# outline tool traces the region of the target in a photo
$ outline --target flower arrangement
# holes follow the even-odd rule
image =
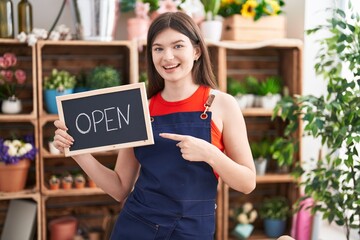
[[[25,83],[26,79],[26,75],[25,71],[20,69],[16,69],[15,67],[17,63],[17,58],[15,54],[7,52],[8,53],[4,53],[2,57],[0,57],[0,97],[4,99],[16,98],[16,94],[19,87],[22,87]]]
[[[255,21],[259,19],[263,16],[271,16],[278,15],[282,13],[281,9],[285,4],[283,0],[221,0],[221,3],[219,11],[219,15],[224,17],[228,17],[235,14],[239,14],[244,17],[253,18]]]
[[[0,138],[0,162],[4,162],[6,164],[15,164],[19,162],[20,160],[25,159],[34,160],[36,156],[37,150],[35,147],[34,142],[34,137],[29,135],[30,136],[25,136],[24,139],[20,139],[6,140]]]
[[[231,217],[236,221],[241,224],[250,224],[254,222],[257,218],[258,214],[252,203],[248,202],[247,202],[242,205],[241,206],[234,209],[232,211],[230,214]]]

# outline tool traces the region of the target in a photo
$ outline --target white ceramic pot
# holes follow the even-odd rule
[[[1,106],[2,113],[7,114],[16,114],[20,113],[22,109],[22,105],[21,100],[15,97],[12,97],[8,99],[2,101],[2,105]]]
[[[268,160],[265,158],[261,158],[263,157],[256,159],[254,161],[256,169],[256,174],[260,176],[265,175],[266,171],[267,163]]]
[[[204,21],[200,24],[200,28],[204,38],[209,40],[216,41],[220,41],[222,34],[222,28],[223,24],[222,21],[216,20],[212,20],[210,21]]]
[[[275,95],[270,95],[262,96],[260,99],[260,107],[267,109],[273,109],[276,105],[277,103],[281,98],[280,94],[273,94]]]
[[[51,154],[60,154],[61,153],[54,145],[52,141],[50,141],[48,142],[49,148],[49,150]]]

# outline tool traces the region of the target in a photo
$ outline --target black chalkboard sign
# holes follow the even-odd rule
[[[126,85],[95,90],[56,97],[60,120],[64,121],[68,129],[68,133],[75,139],[74,143],[70,149],[65,149],[65,156],[69,156],[84,153],[88,153],[118,149],[119,148],[148,145],[154,143],[144,82]]]

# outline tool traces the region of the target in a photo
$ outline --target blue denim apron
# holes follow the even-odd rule
[[[208,119],[200,119],[201,112],[182,112],[153,117],[152,125],[155,144],[148,146],[135,148],[135,154],[141,165],[140,174],[133,190],[129,196],[115,224],[111,238],[113,240],[197,240],[213,240],[215,231],[215,217],[217,186],[218,182],[211,167],[206,162],[190,162],[181,157],[180,148],[176,146],[176,141],[159,137],[159,133],[173,133],[193,136],[211,142],[211,112],[208,112]]]

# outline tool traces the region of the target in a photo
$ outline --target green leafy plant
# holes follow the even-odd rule
[[[304,134],[321,140],[322,149],[326,149],[325,154],[319,154],[319,158],[313,167],[304,168],[300,165],[293,174],[300,179],[300,185],[304,187],[305,194],[304,198],[312,197],[315,205],[311,206],[312,213],[321,212],[324,219],[345,227],[347,240],[350,236],[350,229],[360,230],[360,164],[358,148],[360,141],[360,55],[359,47],[360,39],[360,16],[353,11],[348,16],[341,9],[331,9],[333,13],[331,18],[327,19],[327,23],[316,27],[307,31],[308,34],[318,34],[322,36],[319,41],[320,47],[316,56],[315,72],[327,81],[327,94],[318,97],[313,95],[288,97],[283,98],[274,110],[273,118],[279,114],[282,119],[288,122],[283,138],[290,143],[297,144],[296,139],[291,137],[299,128],[298,118],[302,121]],[[348,77],[343,76],[342,71],[348,72]],[[344,153],[339,154],[340,150]]]
[[[257,94],[259,90],[258,91],[259,85],[259,81],[256,77],[250,76],[248,76],[244,78],[245,85],[248,93],[251,94]]]
[[[261,219],[271,219],[286,220],[290,213],[290,209],[289,204],[285,198],[283,197],[278,196],[276,197],[275,197],[264,199],[259,208],[259,215]]]
[[[258,91],[258,95],[263,96],[269,95],[280,94],[282,89],[282,82],[280,77],[276,76],[269,76],[271,77],[267,77],[264,82],[259,83]]]
[[[87,84],[89,88],[93,89],[97,89],[110,87],[117,86],[121,85],[121,81],[119,72],[114,68],[110,66],[98,66],[91,71],[87,80]]]
[[[253,18],[255,21],[259,19],[263,16],[269,16],[278,15],[282,13],[281,9],[285,4],[283,0],[222,0],[219,11],[219,15],[224,16],[222,17],[227,17],[231,16],[235,14],[239,14],[244,17]]]
[[[221,0],[201,0],[201,1],[204,6],[204,8],[206,16],[206,20],[214,20],[218,14],[220,7]]]
[[[247,92],[245,84],[231,77],[228,77],[227,80],[227,91],[230,95],[235,96],[245,94]]]
[[[75,87],[76,83],[76,76],[72,74],[65,70],[60,70],[60,71],[54,68],[52,70],[50,75],[45,77],[44,82],[44,89],[48,89],[49,90],[54,89],[60,91],[62,91],[66,89],[71,89]]]
[[[271,142],[267,139],[263,139],[263,140],[256,142],[250,142],[250,146],[254,160],[255,159],[263,158],[268,159],[270,156],[271,158]]]

